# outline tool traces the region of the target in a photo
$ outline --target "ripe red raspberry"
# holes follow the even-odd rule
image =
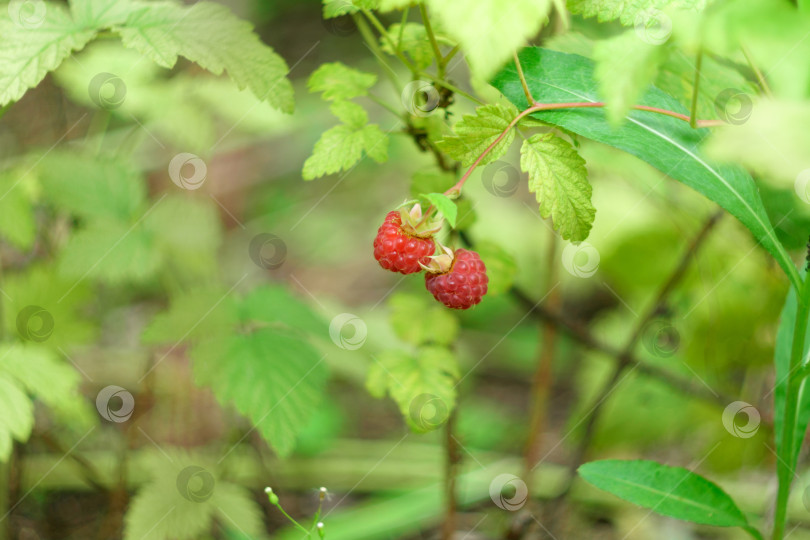
[[[435,252],[435,245],[431,237],[426,238],[415,236],[403,230],[401,213],[397,211],[391,211],[387,215],[374,240],[374,257],[384,269],[405,274],[409,274],[421,271],[422,269],[419,263],[425,264],[429,263],[429,257]]]
[[[479,303],[487,291],[488,279],[485,266],[478,253],[463,249],[457,249],[453,261],[448,271],[441,273],[426,273],[426,287],[438,301],[450,308],[457,309],[467,309]]]

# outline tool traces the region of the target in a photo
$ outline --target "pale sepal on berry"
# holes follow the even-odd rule
[[[428,238],[439,232],[443,225],[443,219],[434,213],[431,215],[424,215],[420,203],[416,202],[410,209],[401,206],[400,211],[402,223],[401,226],[402,230],[408,234],[422,238]]]
[[[441,248],[442,253],[438,255],[434,255],[430,257],[430,261],[427,265],[419,263],[421,267],[428,272],[436,274],[449,271],[453,263],[455,255],[452,249],[437,242],[437,245]]]

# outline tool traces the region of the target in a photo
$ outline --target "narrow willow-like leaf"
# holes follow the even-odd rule
[[[719,486],[699,475],[683,468],[666,466],[653,461],[641,460],[628,461],[622,460],[603,460],[584,464],[578,470],[579,475],[588,482],[623,499],[654,511],[659,514],[696,523],[724,527],[741,527],[754,537],[761,540],[761,536],[750,524],[731,498]]]

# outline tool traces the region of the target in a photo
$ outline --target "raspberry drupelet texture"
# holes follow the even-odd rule
[[[426,287],[438,301],[450,308],[457,309],[467,309],[479,303],[487,291],[488,279],[485,266],[479,255],[475,252],[459,248],[455,253],[452,265],[448,271],[443,273],[426,273]]]
[[[405,274],[415,273],[422,270],[420,263],[425,264],[429,263],[429,257],[435,252],[435,245],[432,238],[422,238],[409,234],[402,229],[402,218],[399,211],[391,211],[387,215],[374,240],[374,257],[384,269]]]

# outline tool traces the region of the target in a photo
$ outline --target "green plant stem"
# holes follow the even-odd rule
[[[369,21],[375,28],[381,36],[389,45],[394,54],[415,76],[419,72],[410,62],[398,48],[383,25],[372,12],[364,8],[362,12]]]
[[[416,76],[426,78],[436,84],[450,90],[454,93],[462,96],[480,105],[484,105],[484,102],[466,92],[434,75],[424,72],[418,72]]]
[[[543,434],[547,425],[548,405],[552,383],[552,370],[558,335],[558,327],[549,320],[542,320],[539,325],[538,334],[541,349],[537,358],[537,362],[531,388],[531,404],[530,421],[524,457],[524,479],[531,492],[532,486],[528,484],[532,477],[531,472],[539,460]],[[548,250],[546,256],[546,270],[545,289],[549,291],[557,280],[557,235],[550,229],[548,235]],[[547,303],[549,309],[559,310],[561,299],[559,289],[554,287],[548,298]]]
[[[1,107],[0,108],[0,118],[2,118],[4,114],[8,111],[13,103],[9,103]]]
[[[442,540],[451,540],[455,537],[457,506],[458,506],[456,484],[459,469],[461,462],[461,456],[459,446],[456,440],[454,433],[455,426],[457,422],[457,410],[453,410],[449,416],[444,428],[445,434],[445,462],[444,485],[445,514],[442,526]]]
[[[513,52],[513,57],[518,75],[528,104],[532,105],[536,103],[532,95],[527,83],[517,52]]]
[[[564,103],[535,103],[518,114],[495,140],[482,152],[456,184],[445,192],[445,194],[460,193],[464,184],[474,170],[488,153],[503,139],[510,130],[514,128],[521,119],[535,112],[547,110],[574,108],[600,108],[605,106],[604,102],[568,102]],[[664,109],[642,105],[633,105],[633,109],[661,114],[689,122],[690,116]],[[702,127],[724,125],[724,122],[717,120],[697,120],[697,126]]]
[[[395,71],[386,61],[384,56],[378,45],[376,40],[368,25],[364,19],[354,13],[353,18],[360,33],[367,45],[383,69],[386,75],[391,81],[397,91],[401,91],[402,86]]]
[[[403,116],[401,111],[399,111],[393,106],[389,104],[373,94],[369,93],[367,97],[374,102],[387,110],[399,118],[402,119]]]
[[[437,69],[437,78],[444,79],[446,63],[440,49],[431,25],[425,5],[420,3],[419,6],[420,12],[425,29],[436,59]]]
[[[408,5],[403,11],[400,23],[399,31],[397,39],[397,51],[401,52],[402,48],[402,44],[404,33],[404,29],[408,19],[410,8]]]
[[[810,314],[810,281],[806,277],[797,293],[797,310],[789,366],[781,440],[780,455],[777,464],[778,488],[772,536],[773,540],[782,540],[785,531],[787,507],[794,472],[791,467],[794,462],[794,440],[797,435],[796,424],[799,392],[802,381],[802,366],[808,318]]]
[[[452,47],[452,49],[445,56],[443,61],[446,66],[452,58],[459,52],[460,48],[458,45],[456,45]]]
[[[770,88],[763,74],[753,61],[749,51],[745,46],[742,46],[741,49],[744,56],[749,66],[753,71],[762,90],[767,96],[771,97],[772,93]]]
[[[695,74],[693,86],[690,114],[690,125],[693,129],[697,127],[697,107],[699,91],[703,53],[702,49],[699,48],[696,59]]]

